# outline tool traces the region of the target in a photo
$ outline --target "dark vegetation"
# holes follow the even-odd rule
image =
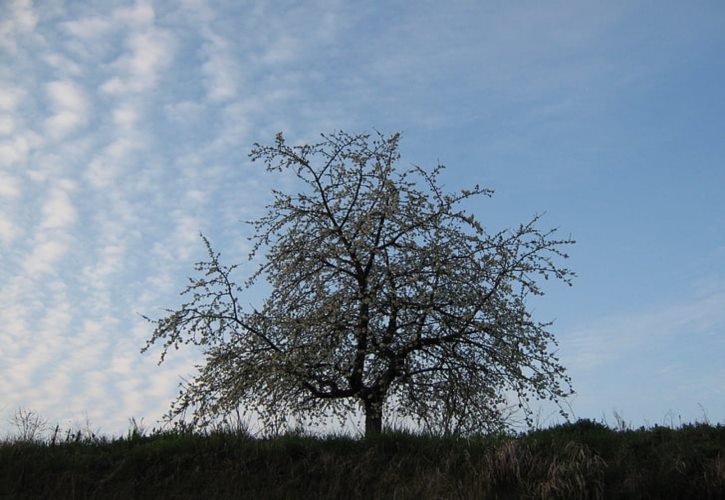
[[[431,498],[725,498],[725,426],[705,424],[614,430],[591,420],[575,422],[518,436],[498,435],[467,437],[444,437],[398,431],[361,439],[341,436],[311,437],[296,432],[273,438],[256,438],[243,431],[155,432],[147,434],[135,428],[126,437],[114,439],[71,433],[42,440],[7,440],[0,444],[0,498]]]

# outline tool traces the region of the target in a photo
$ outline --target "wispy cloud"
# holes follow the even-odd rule
[[[18,166],[24,162],[29,152],[39,141],[37,134],[19,129],[22,119],[18,110],[27,96],[27,92],[15,86],[4,84],[0,81],[0,167]],[[6,192],[15,192],[15,189],[7,188]],[[13,183],[12,179],[8,182]]]
[[[7,172],[0,171],[0,199],[5,198],[18,198],[21,193],[21,183],[18,177]]]
[[[171,63],[174,48],[173,37],[167,32],[157,29],[149,29],[145,31],[133,33],[128,36],[125,43],[126,52],[113,62],[112,66],[117,73],[101,85],[101,90],[110,94],[119,94],[136,93],[151,90],[156,86],[161,72]]]
[[[722,334],[725,330],[725,290],[721,281],[719,290],[677,303],[662,304],[658,307],[627,315],[615,315],[593,321],[560,336],[560,357],[573,379],[577,393],[572,400],[575,415],[601,419],[602,412],[614,410],[642,424],[658,422],[673,410],[689,422],[702,417],[702,403],[708,410],[721,414],[722,410],[718,405],[725,390],[725,371],[718,355],[725,347]]]
[[[207,90],[207,98],[213,102],[219,102],[234,98],[238,95],[239,81],[239,68],[235,58],[230,51],[229,44],[224,38],[206,29],[205,34],[206,41],[201,48],[205,60],[202,65],[202,72],[204,76],[204,83]]]
[[[0,115],[0,136],[4,135],[6,136],[11,135],[15,128],[15,121],[12,116],[8,115]]]
[[[140,113],[137,106],[133,103],[127,102],[123,103],[113,110],[112,115],[114,124],[121,129],[128,130],[133,130],[140,117]]]
[[[77,187],[74,182],[66,179],[59,179],[49,190],[42,205],[40,222],[35,229],[30,245],[30,250],[23,260],[22,266],[26,273],[31,276],[47,273],[58,273],[56,267],[73,245],[73,238],[70,230],[77,220],[77,211],[70,198]]]
[[[55,70],[59,75],[78,77],[82,75],[83,71],[82,67],[73,60],[60,53],[50,53],[45,56],[45,62]]]
[[[716,328],[725,328],[725,292],[719,290],[693,301],[689,301],[673,304],[664,304],[652,310],[647,310],[633,315],[606,317],[579,328],[566,335],[566,355],[571,368],[580,372],[600,370],[604,367],[615,365],[623,360],[647,351],[649,346],[679,339],[691,341],[699,336],[707,335]]]
[[[37,145],[43,141],[36,133],[29,132],[15,135],[10,140],[0,141],[0,167],[5,166],[18,166],[25,163],[30,152]]]
[[[3,244],[8,246],[22,234],[19,227],[10,219],[2,213],[0,213],[0,240]]]
[[[129,7],[121,7],[114,11],[113,16],[114,20],[125,24],[131,27],[145,26],[149,26],[153,24],[156,17],[153,7],[146,2],[140,1]]]
[[[109,286],[108,278],[121,270],[124,263],[124,259],[126,251],[126,246],[121,243],[113,243],[102,246],[98,252],[98,260],[93,265],[85,267],[83,271],[84,281],[92,287],[104,289]]]
[[[49,134],[55,139],[59,139],[64,137],[87,122],[90,105],[88,99],[79,86],[70,81],[56,81],[46,84],[46,91],[50,101],[54,114],[46,120],[46,128]]]
[[[44,204],[42,210],[43,219],[40,226],[40,230],[43,230],[66,228],[72,225],[76,220],[76,210],[71,200],[69,193],[73,190],[74,186],[72,182],[60,182],[60,185],[52,190]]]
[[[18,87],[4,86],[0,88],[0,109],[6,111],[14,111],[18,106],[27,93]]]
[[[28,275],[33,276],[46,273],[52,273],[56,271],[56,266],[67,252],[70,246],[65,237],[48,238],[43,238],[35,239],[31,253],[24,259],[23,268]]]
[[[0,7],[0,48],[3,48],[14,54],[17,50],[18,39],[24,35],[33,32],[38,22],[38,17],[33,8],[32,0],[10,0]]]
[[[122,172],[124,167],[143,146],[143,141],[136,132],[124,135],[121,135],[114,140],[89,162],[87,170],[86,176],[92,186],[99,189],[107,188],[115,181]]]
[[[68,21],[62,23],[63,29],[72,36],[86,40],[98,38],[106,35],[114,29],[113,19],[109,17],[103,17],[98,16],[94,17],[88,17],[76,20]]]

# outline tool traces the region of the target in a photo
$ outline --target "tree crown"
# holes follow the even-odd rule
[[[560,400],[571,393],[568,377],[550,348],[556,343],[546,324],[534,320],[527,308],[526,297],[543,293],[537,281],[554,277],[569,284],[573,273],[557,263],[572,240],[554,238],[555,230],[538,230],[539,216],[513,229],[489,233],[475,216],[460,208],[463,201],[478,196],[490,197],[493,191],[477,186],[454,193],[444,192],[438,180],[442,165],[429,170],[416,166],[398,168],[400,135],[356,135],[339,132],[322,136],[320,143],[290,146],[279,133],[273,145],[255,145],[250,154],[252,161],[261,161],[269,172],[291,172],[304,188],[294,195],[276,189],[264,216],[251,222],[254,229],[252,256],[264,250],[264,261],[242,288],[232,279],[235,266],[225,266],[205,238],[209,259],[195,266],[202,276],[192,280],[184,292],[190,300],[155,323],[155,330],[144,350],[157,341],[163,341],[162,359],[170,347],[186,342],[202,346],[206,360],[197,376],[183,387],[168,416],[173,419],[191,411],[193,425],[205,425],[241,407],[255,411],[272,427],[287,415],[315,420],[329,415],[344,416],[359,408],[366,414],[366,432],[380,431],[384,408],[443,432],[466,432],[499,429],[505,425],[510,398],[514,397],[529,419],[529,397]],[[260,277],[269,282],[273,289],[260,308],[246,311],[240,306],[239,295]]]

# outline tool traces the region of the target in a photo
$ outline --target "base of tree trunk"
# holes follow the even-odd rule
[[[382,431],[382,404],[370,401],[366,401],[365,406],[365,436],[368,437],[375,435],[379,435]]]

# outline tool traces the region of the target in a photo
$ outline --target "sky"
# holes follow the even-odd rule
[[[181,302],[178,294],[203,254],[202,231],[227,263],[240,262],[240,282],[250,273],[247,219],[260,215],[272,188],[286,183],[246,158],[253,142],[271,143],[279,130],[292,142],[313,142],[325,131],[402,133],[401,166],[447,164],[442,180],[449,191],[481,184],[497,193],[469,207],[488,229],[505,229],[545,212],[541,223],[577,240],[567,264],[578,274],[573,287],[546,282],[546,296],[529,301],[536,320],[552,321],[561,361],[568,369],[576,394],[568,402],[574,417],[616,422],[617,415],[632,426],[705,421],[725,423],[725,172],[725,3],[718,1],[385,1],[126,1],[0,0],[0,431],[12,432],[8,420],[19,406],[62,426],[90,425],[104,434],[124,434],[132,417],[153,427],[202,358],[192,348],[174,352],[159,366],[159,349],[139,354],[153,329],[140,315],[159,316]],[[554,422],[557,416],[544,407],[540,422]]]

